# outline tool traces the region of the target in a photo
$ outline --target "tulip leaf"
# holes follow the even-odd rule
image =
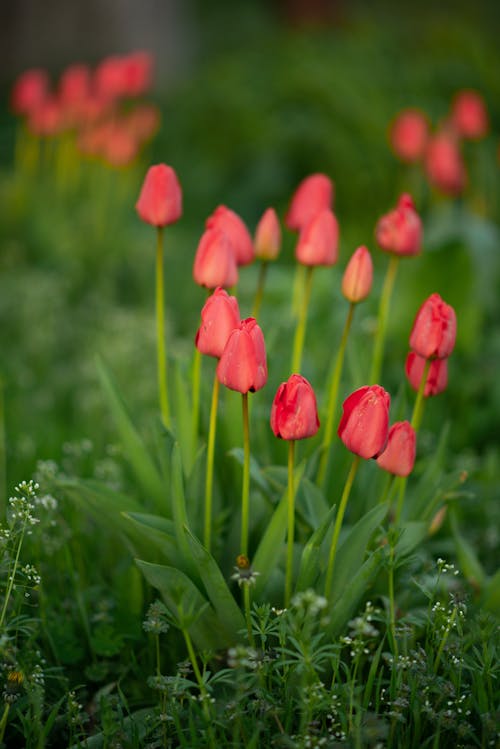
[[[395,546],[395,552],[396,560],[398,561],[407,556],[424,540],[428,534],[428,523],[421,521],[409,521],[403,523],[401,527],[401,534]]]
[[[192,420],[192,410],[189,385],[190,379],[183,370],[181,363],[177,360],[174,360],[174,380],[175,402],[175,416],[176,434],[182,453],[182,463],[186,470],[186,474],[190,472],[196,456],[196,445],[195,443]]]
[[[189,521],[189,527],[198,535],[202,535],[203,531],[204,515],[205,482],[206,460],[206,449],[204,445],[199,450],[196,456],[191,470],[186,480],[185,495],[187,499],[186,504],[186,509]]]
[[[475,587],[483,588],[486,581],[486,575],[480,562],[472,546],[469,542],[460,532],[455,512],[451,511],[449,514],[452,533],[455,544],[455,551],[459,565],[466,579]]]
[[[481,603],[482,607],[492,613],[497,617],[500,617],[500,568],[492,577],[488,579],[484,585]]]
[[[334,504],[328,511],[322,522],[313,533],[308,541],[305,545],[302,553],[296,589],[300,591],[314,586],[321,569],[321,548],[326,535],[332,523],[335,516],[336,507]]]
[[[250,459],[250,475],[251,479],[265,494],[269,495],[271,492],[271,488],[256,459],[251,454]],[[233,457],[242,467],[244,462],[244,452],[242,448],[234,448],[229,451],[229,455]]]
[[[320,489],[307,478],[303,478],[301,485],[296,498],[297,509],[302,512],[304,518],[313,530],[317,529],[321,524],[323,519],[330,509]]]
[[[171,461],[171,486],[172,506],[175,534],[180,558],[182,561],[181,567],[192,577],[197,577],[196,568],[188,541],[186,535],[186,527],[189,527],[186,509],[184,486],[184,480],[182,468],[180,450],[177,443],[173,446]]]
[[[130,520],[134,525],[136,532],[143,536],[146,542],[153,545],[160,551],[166,562],[173,565],[178,564],[179,553],[176,541],[174,525],[171,520],[154,515],[140,513],[130,512],[128,513],[122,513],[124,517]]]

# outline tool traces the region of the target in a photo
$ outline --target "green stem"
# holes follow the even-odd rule
[[[0,721],[0,742],[3,742],[3,739],[5,731],[7,725],[7,721],[10,708],[10,703],[6,703],[2,717]]]
[[[240,553],[248,557],[248,534],[249,512],[250,469],[250,450],[249,427],[248,398],[248,393],[242,393],[242,400],[243,426],[244,448],[244,458],[242,488],[242,507],[241,536]]]
[[[268,261],[263,260],[260,265],[257,288],[252,310],[252,317],[258,320],[263,293],[265,281],[268,265]]]
[[[5,596],[5,600],[0,618],[0,631],[2,629],[10,597],[14,584],[15,577],[19,561],[20,553],[23,542],[26,529],[26,522],[25,520],[22,530],[12,570],[9,576],[9,583],[7,591]]]
[[[329,448],[332,441],[333,428],[335,421],[335,417],[338,394],[347,340],[352,322],[355,304],[351,303],[345,323],[330,382],[327,418],[321,449],[321,455],[318,473],[318,485],[323,488],[328,471],[329,459],[330,453]]]
[[[195,346],[192,369],[192,437],[193,455],[196,454],[198,438],[200,403],[201,366],[202,357],[200,351]]]
[[[170,413],[167,384],[167,367],[165,337],[164,300],[164,280],[163,257],[163,227],[157,227],[156,277],[156,310],[157,332],[157,357],[159,396],[162,420],[166,428],[170,428]]]
[[[4,389],[2,380],[0,377],[0,520],[4,520],[6,516],[7,506],[7,491],[6,468],[7,464],[6,457],[6,441],[5,418]]]
[[[245,613],[245,617],[247,628],[249,643],[252,648],[255,648],[255,643],[253,635],[251,617],[251,613],[250,586],[248,583],[244,583],[243,586],[244,607]]]
[[[453,610],[452,614],[446,627],[443,637],[442,637],[436,658],[434,662],[434,671],[436,674],[442,654],[450,632],[457,614],[457,607],[455,606]]]
[[[306,273],[299,317],[295,333],[292,362],[292,372],[297,373],[300,371],[303,347],[304,345],[307,316],[307,312],[311,293],[312,283],[312,277],[314,266],[307,266]]]
[[[393,647],[393,653],[396,659],[398,656],[398,647],[396,638],[395,627],[396,618],[395,613],[394,579],[394,546],[393,539],[391,539],[390,549],[389,572],[389,597],[390,619],[390,629]]]
[[[206,480],[205,487],[205,512],[204,535],[204,545],[209,552],[211,548],[211,532],[212,510],[213,484],[214,462],[214,456],[216,429],[216,421],[218,405],[219,391],[219,381],[215,373],[212,394],[207,450]]]
[[[329,599],[331,592],[335,561],[337,550],[337,545],[343,518],[352,486],[360,461],[360,457],[355,455],[346,481],[336,517],[329,555],[326,578],[325,589],[325,597]]]
[[[381,373],[386,333],[390,304],[394,283],[399,262],[399,255],[391,254],[382,290],[378,314],[377,327],[370,379],[371,384],[377,383]]]
[[[211,728],[211,716],[207,700],[208,694],[197,661],[191,638],[187,629],[183,628],[182,631],[195,677],[199,687],[202,698],[202,703],[204,715],[208,725],[209,731],[209,735],[211,739],[210,745],[213,746],[213,738]]]
[[[285,608],[289,607],[291,597],[293,566],[294,523],[295,515],[295,510],[294,506],[295,498],[294,475],[295,441],[291,439],[288,444],[288,519],[287,542],[286,572],[285,589],[285,597],[284,602]]]

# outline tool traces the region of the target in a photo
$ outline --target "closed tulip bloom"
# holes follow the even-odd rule
[[[219,205],[206,222],[206,228],[221,229],[228,237],[232,245],[237,265],[242,266],[250,264],[253,260],[255,255],[252,238],[243,220],[235,212],[223,205]]]
[[[156,227],[163,227],[177,221],[182,213],[182,194],[180,184],[173,168],[164,164],[159,164],[150,167],[144,180],[136,207],[137,213],[142,220]]]
[[[141,96],[151,88],[153,75],[153,58],[151,54],[145,51],[138,51],[127,55],[122,59],[123,73],[123,94],[130,97]]]
[[[360,246],[354,253],[350,259],[343,276],[341,289],[345,298],[352,303],[357,303],[366,299],[371,290],[373,278],[373,264],[370,252],[365,246]]]
[[[433,293],[421,306],[416,316],[410,335],[409,344],[411,349],[420,356],[426,358],[445,358],[449,356],[454,348],[456,337],[456,315],[454,309],[443,301],[439,294]]]
[[[47,72],[42,69],[30,69],[19,75],[14,84],[11,95],[11,102],[12,110],[17,114],[27,114],[31,112],[42,103],[49,91],[49,78]]]
[[[431,184],[442,193],[453,196],[462,193],[467,183],[467,175],[464,162],[455,138],[450,133],[442,132],[431,138],[428,144],[425,157],[425,168],[427,176]]]
[[[265,345],[262,331],[254,318],[248,318],[241,321],[238,327],[230,335],[217,366],[217,376],[221,384],[243,394],[261,389],[267,383],[267,366]]]
[[[227,288],[235,285],[238,280],[238,270],[232,245],[227,236],[222,230],[212,228],[205,231],[200,240],[196,253],[193,268],[193,278],[196,283],[210,289],[214,289],[219,286]]]
[[[426,381],[424,388],[424,397],[429,397],[438,395],[446,389],[448,382],[448,376],[447,359],[436,359],[431,360]],[[409,352],[406,360],[405,371],[408,380],[413,390],[418,392],[421,382],[427,360],[414,352]]]
[[[489,127],[489,117],[483,97],[477,92],[473,90],[464,90],[457,93],[452,103],[451,120],[451,124],[458,135],[463,138],[477,140],[482,138],[488,133]]]
[[[422,234],[422,222],[416,210],[411,196],[407,194],[402,194],[395,209],[392,210],[380,218],[376,226],[375,232],[376,240],[382,250],[402,256],[411,256],[419,254],[421,250]]]
[[[337,220],[331,210],[325,209],[314,218],[300,233],[295,252],[296,260],[305,266],[331,266],[338,260],[338,250],[339,230]]]
[[[338,429],[338,435],[349,450],[365,459],[376,458],[386,448],[389,426],[389,418],[390,396],[380,385],[372,385],[362,387],[353,392],[343,403],[343,412]]]
[[[387,445],[385,449],[376,459],[379,466],[390,473],[397,476],[406,477],[412,472],[415,460],[416,450],[416,436],[415,431],[408,421],[401,421],[393,424],[389,429]]]
[[[74,64],[65,69],[61,75],[58,89],[61,100],[65,106],[72,107],[77,106],[89,96],[91,88],[91,73],[89,67],[83,64]]]
[[[239,307],[236,297],[229,295],[222,287],[217,287],[214,292],[207,300],[201,312],[201,324],[196,334],[195,345],[201,353],[219,358],[222,354],[230,334],[233,330],[239,326],[240,320]]]
[[[278,217],[274,208],[268,208],[264,213],[258,223],[255,233],[254,239],[255,257],[264,261],[270,261],[274,260],[278,257],[281,246],[281,229]]]
[[[319,428],[319,422],[316,399],[314,391],[307,379],[298,374],[292,374],[288,380],[279,386],[272,405],[270,420],[271,427],[276,437],[286,440],[297,440],[307,438],[315,435]]]
[[[298,186],[293,196],[287,213],[285,217],[285,225],[290,229],[294,231],[302,231],[311,221],[317,214],[327,209],[331,209],[333,200],[333,184],[331,179],[324,174],[318,173],[306,177]]]
[[[65,113],[58,97],[52,94],[48,94],[41,103],[31,110],[28,116],[28,127],[31,132],[37,136],[48,137],[54,136],[60,133],[65,127],[67,123]]]
[[[390,132],[390,141],[393,151],[400,160],[407,163],[412,163],[417,162],[423,157],[428,137],[429,126],[428,121],[424,113],[417,109],[407,109],[400,112],[393,121]]]

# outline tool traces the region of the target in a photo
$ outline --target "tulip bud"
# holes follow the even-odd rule
[[[467,139],[479,140],[485,136],[489,129],[489,118],[485,103],[481,95],[477,92],[473,90],[464,90],[457,93],[452,103],[451,120],[451,124],[458,136]]]
[[[135,97],[140,96],[147,92],[151,87],[153,74],[153,59],[150,53],[143,51],[137,51],[129,54],[122,58],[123,74],[123,94],[130,97]]]
[[[333,184],[330,178],[324,174],[318,173],[309,176],[302,181],[297,188],[292,198],[290,206],[285,218],[285,225],[290,229],[296,231],[302,231],[318,213],[332,208],[333,194]]]
[[[219,286],[228,288],[235,285],[238,280],[238,271],[232,245],[224,232],[219,229],[212,228],[205,231],[201,238],[196,252],[193,269],[193,278],[197,284],[213,289]]]
[[[315,435],[319,428],[319,423],[315,393],[311,385],[302,375],[292,374],[288,380],[279,386],[272,405],[270,420],[271,427],[276,437],[286,440],[297,440],[307,438]]]
[[[45,137],[55,136],[63,130],[66,125],[65,113],[57,96],[49,94],[35,107],[29,112],[28,119],[28,128],[34,135]]]
[[[163,227],[178,220],[182,212],[182,197],[181,188],[173,168],[164,164],[159,164],[150,167],[144,180],[136,207],[137,213],[142,220],[156,227]]]
[[[397,207],[380,218],[376,226],[375,232],[376,240],[382,250],[402,256],[411,256],[419,254],[421,250],[422,232],[422,222],[415,209],[413,201],[410,195],[404,193],[399,199]]]
[[[218,363],[216,373],[220,382],[228,388],[243,393],[254,392],[262,388],[266,384],[268,375],[267,370],[266,353],[264,339],[262,331],[254,318],[248,318],[241,321],[238,328],[232,331]]]
[[[297,261],[306,266],[315,266],[319,265],[330,266],[338,260],[338,248],[339,230],[337,220],[331,210],[326,209],[315,216],[307,226],[301,232],[296,247],[295,254]]]
[[[254,239],[255,253],[256,258],[266,261],[276,260],[280,251],[281,243],[281,227],[276,212],[273,208],[268,208],[262,216],[257,226]]]
[[[437,395],[446,389],[448,381],[447,359],[433,359],[431,361],[424,389],[424,397],[428,397]],[[405,369],[407,378],[411,386],[415,391],[419,390],[426,362],[426,359],[413,352],[409,352],[406,360]]]
[[[418,161],[423,157],[428,136],[428,122],[426,117],[419,109],[407,109],[400,112],[393,121],[390,132],[390,142],[393,150],[397,157],[407,163],[413,163]]]
[[[238,266],[242,266],[250,264],[254,258],[254,250],[252,238],[245,224],[238,214],[223,205],[219,205],[212,215],[207,219],[206,224],[207,229],[220,229],[226,234],[233,248],[233,252]]]
[[[11,95],[11,106],[15,114],[28,114],[41,104],[47,95],[49,88],[49,80],[47,72],[42,69],[30,69],[19,75],[14,84]]]
[[[343,276],[341,289],[345,298],[352,303],[357,303],[366,299],[370,292],[372,286],[373,274],[373,265],[371,256],[369,250],[364,246],[360,246],[354,253],[350,259]]]
[[[366,459],[375,458],[384,450],[388,440],[390,396],[380,385],[372,385],[362,387],[353,392],[343,403],[343,412],[338,429],[338,435],[350,451]]]
[[[89,96],[91,89],[91,73],[89,67],[83,64],[74,64],[65,69],[61,76],[58,87],[59,95],[64,106],[72,108],[79,105]]]
[[[457,195],[464,191],[467,181],[467,176],[464,163],[456,141],[450,133],[441,132],[429,140],[425,157],[425,169],[430,183],[441,192],[448,195]]]
[[[207,300],[201,312],[201,325],[196,334],[195,345],[201,353],[219,358],[223,351],[231,332],[239,326],[240,320],[238,303],[236,297],[228,295],[224,289],[217,287],[214,292]]]
[[[416,316],[410,335],[409,344],[411,349],[420,356],[426,358],[445,358],[449,356],[454,348],[456,337],[456,317],[454,309],[443,301],[439,294],[433,293],[421,306]]]
[[[378,465],[383,469],[397,476],[405,477],[409,475],[413,469],[416,452],[416,435],[414,429],[408,421],[395,422],[389,429],[387,445],[385,449],[377,458]]]

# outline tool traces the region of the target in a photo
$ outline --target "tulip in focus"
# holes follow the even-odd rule
[[[424,358],[447,358],[453,350],[456,338],[456,315],[454,309],[443,301],[439,294],[433,293],[421,306],[416,316],[410,335],[409,344],[411,349],[420,356]]]
[[[228,388],[244,394],[262,389],[267,381],[267,366],[265,345],[262,331],[254,318],[248,318],[241,321],[238,327],[230,335],[217,366],[217,376],[220,382]]]
[[[207,300],[201,312],[201,324],[196,334],[195,345],[200,352],[207,355],[220,358],[231,332],[239,326],[240,320],[239,307],[236,297],[229,295],[222,287],[217,287],[214,292]]]
[[[193,278],[196,283],[210,289],[214,289],[219,286],[227,288],[235,285],[238,280],[238,270],[232,244],[226,234],[219,229],[211,228],[205,231],[200,240],[196,253],[193,268]]]
[[[455,138],[450,133],[442,132],[431,138],[428,144],[425,157],[425,168],[430,184],[443,193],[451,196],[462,194],[467,182],[467,175],[462,156]]]
[[[268,208],[262,216],[257,226],[254,237],[255,257],[265,262],[274,260],[278,257],[281,246],[281,229],[278,217],[274,208]]]
[[[163,227],[178,220],[182,212],[182,194],[180,184],[173,168],[164,164],[159,164],[150,167],[144,180],[136,207],[137,212],[142,220],[156,227]]]
[[[291,203],[285,218],[285,225],[290,229],[294,231],[302,231],[311,221],[317,214],[327,209],[331,209],[333,200],[333,184],[330,178],[324,174],[318,173],[309,176],[302,181],[297,188],[292,198]]]
[[[217,229],[223,231],[227,236],[233,248],[233,252],[238,266],[242,266],[250,264],[254,258],[254,248],[252,238],[245,224],[238,214],[221,204],[206,221],[206,229]]]
[[[371,290],[373,277],[373,264],[370,252],[365,246],[360,246],[354,253],[350,259],[343,276],[341,290],[345,298],[353,304],[358,303],[366,299]]]
[[[330,209],[325,209],[315,216],[300,233],[295,252],[296,259],[301,264],[312,267],[318,265],[329,266],[334,265],[338,258],[338,251],[339,231],[337,219]]]
[[[386,446],[388,437],[390,396],[380,385],[363,386],[354,392],[343,402],[343,414],[338,429],[338,435],[350,451],[365,459],[375,458],[383,452]]]
[[[417,109],[405,109],[398,114],[394,120],[390,132],[390,142],[393,150],[397,157],[402,161],[408,163],[414,163],[423,158],[428,137],[429,126],[428,121],[424,113]]]
[[[379,466],[386,471],[397,476],[406,477],[412,472],[415,460],[416,450],[416,436],[415,431],[408,421],[395,422],[389,429],[387,445],[385,449],[376,459]]]
[[[319,423],[315,393],[307,379],[298,374],[292,374],[288,380],[279,386],[272,405],[270,421],[271,427],[276,437],[286,440],[298,440],[307,438],[315,435],[319,428]]]
[[[424,398],[438,395],[446,389],[448,382],[448,376],[447,359],[432,359],[430,364],[423,393]],[[406,360],[405,369],[407,378],[412,388],[418,393],[427,360],[414,352],[409,352]]]
[[[375,231],[376,241],[382,250],[401,256],[411,256],[419,254],[421,250],[422,234],[422,222],[415,208],[413,200],[409,194],[402,194],[395,209],[382,216],[377,223]]]
[[[465,139],[478,140],[486,136],[489,129],[489,117],[483,97],[477,92],[473,90],[464,90],[457,93],[452,104],[451,119],[451,123],[458,136]]]

